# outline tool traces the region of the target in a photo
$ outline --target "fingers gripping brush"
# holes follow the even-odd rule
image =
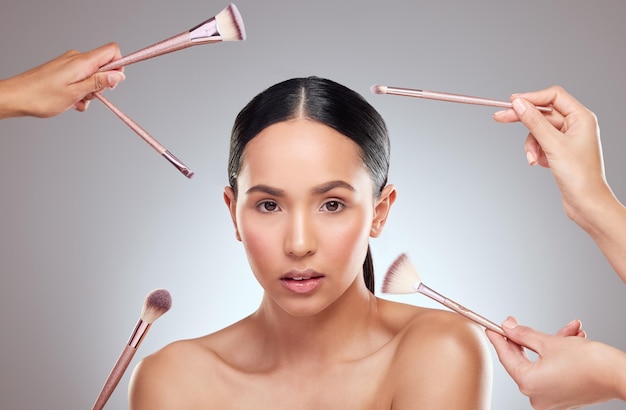
[[[442,295],[422,283],[421,279],[417,271],[406,254],[401,254],[392,264],[389,268],[383,281],[382,292],[390,294],[401,294],[420,293],[442,304],[452,310],[481,325],[506,337],[505,333],[501,327],[469,309]]]
[[[127,344],[123,350],[107,379],[93,407],[93,410],[101,410],[109,399],[126,370],[144,337],[153,323],[171,308],[172,301],[170,293],[164,289],[156,289],[148,294],[144,302],[140,318]]]

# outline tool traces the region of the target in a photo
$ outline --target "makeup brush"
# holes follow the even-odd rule
[[[99,410],[103,408],[118,384],[144,337],[154,321],[155,321],[170,309],[172,302],[170,293],[164,289],[156,289],[148,294],[144,302],[140,318],[128,342],[109,375],[93,407],[93,410]]]
[[[184,175],[189,178],[193,177],[194,173],[190,168],[177,158],[144,129],[100,93],[94,93],[96,98],[97,98],[111,111],[120,118],[123,122],[152,147],[164,157]]]
[[[230,4],[218,14],[190,29],[179,34],[144,48],[100,67],[99,71],[105,71],[117,69],[127,65],[197,45],[228,41],[242,41],[246,38],[245,30],[241,16],[235,4]],[[145,130],[124,113],[100,93],[95,93],[96,97],[138,135],[177,168],[184,175],[190,178],[195,174],[185,164],[176,157]]]
[[[370,90],[375,94],[388,94],[428,99],[444,101],[478,105],[490,106],[508,108],[512,108],[512,103],[510,102],[503,101],[471,96],[415,89],[393,87],[381,85],[373,85]],[[537,106],[536,108],[542,112],[552,112],[552,108],[550,107]]]
[[[245,40],[246,36],[245,30],[241,16],[236,6],[232,3],[216,15],[188,30],[132,53],[117,60],[111,62],[101,67],[99,71],[106,71],[116,69],[134,63],[193,46],[198,45],[227,41],[240,41]]]
[[[501,327],[474,312],[443,296],[422,283],[421,279],[417,271],[406,254],[401,254],[391,265],[388,270],[383,281],[382,288],[382,293],[395,294],[399,294],[420,293],[440,303],[454,311],[477,323],[506,337],[505,333]]]

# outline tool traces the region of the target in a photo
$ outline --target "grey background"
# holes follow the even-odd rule
[[[153,325],[107,407],[126,408],[128,376],[139,359],[172,341],[201,335],[220,329],[255,310],[262,292],[252,276],[222,200],[229,134],[234,116],[253,95],[275,82],[295,76],[316,75],[331,78],[360,92],[386,117],[392,140],[391,182],[399,189],[398,199],[382,237],[372,241],[379,289],[386,268],[400,252],[408,252],[428,285],[498,323],[510,314],[539,329],[551,333],[573,318],[581,318],[590,337],[625,350],[625,288],[591,240],[565,216],[549,170],[528,167],[523,150],[524,127],[494,123],[491,108],[371,94],[369,88],[374,83],[507,99],[511,93],[561,84],[599,115],[608,178],[618,197],[626,198],[623,125],[626,61],[624,48],[626,3],[619,1],[319,1],[314,2],[237,0],[248,34],[247,41],[196,47],[126,67],[127,81],[106,95],[197,173],[188,181],[96,100],[86,113],[68,112],[54,119],[12,118],[0,122],[0,373],[0,409],[89,409],[137,321],[146,294],[161,286],[172,292],[173,308]],[[0,78],[9,77],[73,48],[85,51],[115,40],[126,54],[187,29],[220,12],[228,3],[192,0],[154,1],[3,0],[0,13]],[[527,409],[530,405],[498,363],[494,353],[493,409]],[[419,294],[393,299],[439,308]],[[623,402],[597,406],[603,409],[624,408]]]

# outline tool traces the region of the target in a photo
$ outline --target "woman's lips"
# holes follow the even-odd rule
[[[325,276],[313,271],[307,270],[308,271],[298,272],[292,271],[281,277],[281,284],[287,289],[295,293],[304,294],[312,292],[320,286]]]

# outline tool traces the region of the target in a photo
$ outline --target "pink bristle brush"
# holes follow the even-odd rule
[[[422,283],[421,279],[417,271],[406,254],[401,254],[390,266],[383,281],[382,288],[382,293],[393,294],[401,294],[420,293],[440,303],[454,311],[479,324],[506,337],[502,328],[489,320],[457,303],[443,296]]]
[[[114,366],[109,375],[93,407],[93,410],[101,410],[109,399],[126,370],[144,337],[153,323],[171,308],[172,301],[170,293],[164,289],[156,289],[148,294],[144,302],[140,318],[128,342]]]
[[[111,62],[101,67],[99,71],[105,71],[117,69],[127,65],[169,53],[196,45],[207,44],[225,41],[240,41],[245,40],[246,35],[241,15],[234,4],[230,4],[218,14],[188,30]],[[190,178],[195,174],[186,165],[172,154],[168,150],[146,131],[103,96],[99,93],[95,93],[96,97],[138,135],[177,168],[184,175]]]
[[[388,94],[428,99],[444,101],[478,105],[490,106],[506,108],[512,108],[512,103],[504,101],[471,96],[424,90],[394,87],[381,85],[373,85],[370,90],[375,94]],[[546,112],[553,112],[551,107],[536,106],[539,111]]]

